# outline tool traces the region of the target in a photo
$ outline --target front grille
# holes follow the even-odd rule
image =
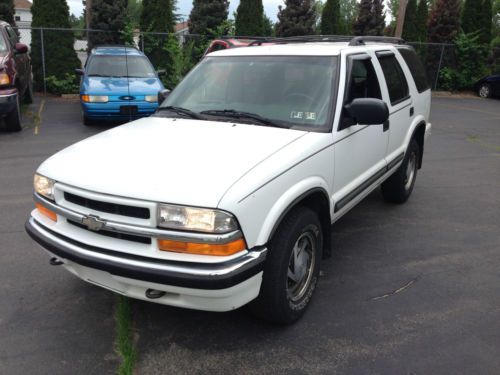
[[[118,204],[89,199],[84,197],[79,196],[71,193],[65,192],[64,195],[66,201],[73,203],[77,205],[92,209],[98,211],[119,215],[133,217],[143,219],[150,219],[150,212],[148,208],[138,207]]]
[[[103,236],[115,238],[144,244],[151,244],[151,237],[146,237],[134,235],[126,234],[115,232],[105,230],[101,230],[96,232],[92,232]],[[67,222],[72,225],[73,225],[82,229],[89,230],[86,226],[82,224],[68,219]]]

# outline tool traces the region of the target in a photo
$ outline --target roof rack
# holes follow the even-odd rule
[[[281,37],[246,37],[246,39],[255,39],[249,46],[261,45],[264,43],[274,43],[279,44],[296,43],[319,42],[348,42],[350,46],[354,46],[365,45],[365,42],[373,42],[399,44],[406,44],[403,39],[394,37],[376,36],[359,36],[329,35],[307,35],[303,36]]]

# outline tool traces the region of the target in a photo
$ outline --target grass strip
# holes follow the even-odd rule
[[[116,339],[115,345],[118,353],[122,360],[118,372],[119,375],[133,375],[135,363],[137,357],[137,353],[134,347],[132,328],[132,317],[131,304],[129,299],[123,296],[118,296],[118,300],[116,314],[116,322],[117,326]]]

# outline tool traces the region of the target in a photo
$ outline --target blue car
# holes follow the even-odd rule
[[[127,121],[151,115],[158,106],[158,92],[164,89],[157,73],[146,56],[140,51],[132,47],[118,46],[101,46],[93,49],[86,62],[84,69],[77,69],[76,73],[82,76],[80,88],[80,98],[83,115],[83,121],[85,125],[91,125],[96,122],[106,120]]]

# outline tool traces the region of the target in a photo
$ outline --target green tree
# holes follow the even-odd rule
[[[340,33],[343,35],[352,35],[352,27],[353,23],[357,16],[358,8],[356,0],[344,0],[340,2],[340,17],[341,29]]]
[[[311,0],[285,0],[285,7],[279,6],[278,17],[278,21],[276,25],[276,35],[282,37],[306,35],[310,35],[314,34],[314,28],[316,21],[316,15],[314,7],[314,2]]]
[[[103,30],[99,32],[90,32],[88,39],[88,47],[89,51],[95,46],[101,45],[130,43],[130,33],[126,33],[127,21],[127,0],[92,0],[91,7],[90,29]]]
[[[263,36],[273,36],[274,32],[274,24],[271,19],[264,14],[263,17]]]
[[[58,31],[44,30],[43,36],[45,63],[45,77],[52,76],[60,80],[67,79],[67,75],[74,75],[74,69],[79,68],[81,64],[74,49],[74,36],[72,31]],[[66,0],[34,0],[31,8],[32,16],[32,27],[65,28],[70,28],[69,15],[69,10]],[[42,63],[41,30],[32,30],[31,54],[34,79],[35,89],[39,90],[43,88],[44,79]]]
[[[264,32],[264,12],[262,0],[241,0],[238,7],[235,21],[236,35],[241,36],[262,36]]]
[[[429,42],[438,43],[452,43],[460,30],[460,0],[437,0],[430,14],[428,24],[428,38]]]
[[[321,35],[337,35],[342,33],[342,27],[340,19],[340,5],[339,0],[327,0],[323,8],[321,15]]]
[[[361,0],[358,4],[358,14],[356,19],[353,24],[353,31],[355,35],[363,35],[382,36],[385,28],[385,17],[384,6],[382,0]]]
[[[189,33],[191,34],[203,36],[213,37],[213,31],[214,31],[227,20],[229,3],[227,0],[193,0],[193,6],[189,18]]]
[[[417,31],[416,35],[417,35],[416,41],[423,42],[427,42],[427,29],[428,13],[428,9],[427,0],[420,0],[418,4],[416,18],[416,27]]]
[[[128,0],[127,11],[127,13],[129,21],[134,28],[140,27],[142,8],[142,1],[140,0]]]
[[[460,23],[461,23],[461,27],[464,33],[471,33],[477,31],[481,27],[480,22],[478,19],[479,14],[481,10],[482,0],[465,0],[463,6],[461,18]]]
[[[395,23],[397,19],[399,8],[400,0],[389,0],[387,1],[389,10],[391,15],[391,20]]]
[[[404,26],[402,36],[404,40],[411,41],[417,41],[419,36],[418,33],[418,19],[416,15],[417,11],[417,0],[409,0],[407,4],[404,20]]]
[[[15,27],[16,25],[14,17],[15,9],[13,0],[0,0],[0,19],[6,22]]]
[[[483,0],[481,10],[479,16],[479,24],[481,25],[480,30],[479,38],[479,42],[483,44],[489,45],[492,39],[492,16],[493,18],[492,9],[492,4],[491,0]]]

